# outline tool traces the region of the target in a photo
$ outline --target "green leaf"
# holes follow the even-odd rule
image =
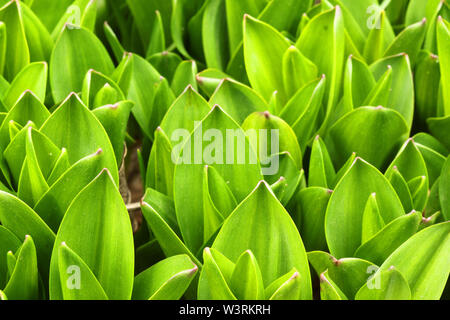
[[[259,300],[264,299],[264,288],[262,275],[257,261],[251,250],[246,250],[237,260],[230,282],[231,289],[239,300]]]
[[[49,61],[49,60],[54,43],[48,30],[41,21],[29,7],[22,2],[20,2],[20,11],[23,21],[26,38],[28,44],[31,62],[40,61]]]
[[[7,162],[1,162],[3,174],[7,183],[10,187],[10,189],[13,189],[13,184],[16,188],[19,181],[21,171],[26,155],[26,141],[27,131],[29,127],[35,127],[35,125],[30,121],[27,125],[22,128],[15,136],[4,152],[4,157]],[[6,169],[6,163],[8,167]]]
[[[388,47],[394,40],[395,35],[390,22],[384,10],[379,12],[380,13],[376,13],[377,16],[375,24],[371,29],[368,35],[363,54],[369,64],[373,63],[384,56],[384,52]]]
[[[9,123],[13,121],[20,125],[25,126],[29,121],[33,121],[34,124],[39,128],[51,114],[39,99],[33,92],[27,90],[22,93],[19,99],[15,105],[10,109],[3,122],[0,128],[0,148],[5,149],[10,141],[9,132]]]
[[[244,48],[243,41],[242,41],[232,56],[225,71],[235,79],[245,84],[250,84],[250,83],[246,69],[245,64],[244,52]]]
[[[350,111],[358,107],[366,105],[365,102],[370,92],[376,83],[374,78],[367,64],[363,61],[351,55],[347,60],[347,62],[344,73],[344,78],[343,83],[344,87],[343,92],[344,90],[344,104],[346,111]]]
[[[307,84],[296,93],[287,103],[281,111],[280,116],[282,118],[291,126],[295,133],[299,142],[301,150],[306,150],[306,148],[310,143],[320,126],[320,116],[322,112],[322,101],[324,96],[326,81],[325,76],[322,77]]]
[[[290,0],[281,0],[269,2],[260,15],[259,19],[273,26],[279,30],[284,30],[293,34],[295,33],[295,29],[297,26],[303,13],[304,13],[310,8],[312,4],[311,0],[300,1]]]
[[[433,53],[437,53],[437,28],[438,18],[441,12],[444,13],[445,9],[449,10],[448,9],[448,5],[445,1],[437,0],[432,0],[427,2],[426,15],[427,21],[430,21],[428,28],[425,40],[424,48],[429,51]]]
[[[68,7],[75,1],[71,0],[64,0],[55,2],[51,0],[42,0],[40,1],[28,1],[30,7],[33,11],[47,28],[50,32],[54,28],[60,18],[65,12]]]
[[[402,274],[393,267],[375,274],[373,278],[368,281],[372,284],[367,283],[358,291],[355,297],[356,300],[411,300],[411,291],[406,280],[405,279]]]
[[[56,232],[70,204],[80,191],[92,181],[104,167],[104,162],[105,156],[100,149],[96,153],[83,158],[74,164],[61,176],[60,176],[50,188],[35,205],[34,209],[52,230]]]
[[[358,157],[354,162],[351,167],[337,185],[330,199],[325,219],[325,232],[329,249],[332,254],[339,258],[352,256],[355,251],[361,244],[363,214],[369,195],[375,192],[377,197],[378,210],[385,224],[404,214],[403,207],[394,190],[387,180],[378,170],[368,163]]]
[[[410,238],[389,256],[381,266],[379,272],[389,269],[392,265],[404,276],[408,283],[411,290],[411,298],[414,300],[436,300],[440,298],[445,286],[446,281],[449,275],[449,266],[448,264],[450,252],[450,222],[446,222],[431,226],[422,230]]]
[[[21,200],[11,194],[0,191],[0,220],[3,226],[10,230],[18,239],[23,238],[27,235],[29,235],[33,238],[36,246],[39,270],[45,282],[48,278],[49,262],[50,260],[52,247],[55,239],[55,235],[51,230],[37,214]]]
[[[437,43],[441,73],[441,79],[443,96],[444,106],[444,116],[450,115],[450,84],[450,71],[449,73],[450,65],[450,24],[441,17],[439,17],[437,24]]]
[[[421,213],[414,211],[408,214],[400,216],[384,226],[370,238],[369,238],[355,251],[354,256],[360,258],[365,259],[379,265],[381,265],[391,253],[395,251],[400,245],[416,233],[422,220]]]
[[[203,257],[204,265],[200,275],[198,290],[198,300],[236,300],[236,298],[229,287],[226,278],[229,275],[222,272],[226,270],[221,270],[222,265],[220,262],[227,258],[217,259],[220,253],[213,249],[205,248],[203,252]]]
[[[207,97],[211,97],[215,92],[217,88],[222,82],[225,79],[229,80],[229,76],[225,73],[221,71],[216,69],[209,68],[204,70],[197,74],[196,79],[198,85],[201,90]]]
[[[222,107],[224,111],[228,113],[234,120],[240,124],[242,124],[247,117],[254,112],[258,111],[263,112],[269,108],[266,103],[259,94],[249,87],[228,78],[224,78],[220,83],[208,102],[210,106],[218,105]]]
[[[427,51],[423,51],[418,57],[415,72],[414,82],[416,102],[416,111],[415,118],[420,125],[424,128],[426,128],[426,119],[432,117],[438,116],[438,103],[440,79],[440,66],[438,56],[434,55]]]
[[[448,133],[448,127],[450,123],[450,116],[446,116],[446,117],[435,118],[431,118],[427,119],[427,123],[430,131],[439,141],[447,147],[447,149],[450,149],[450,137]]]
[[[401,53],[405,53],[410,57],[412,65],[415,65],[416,60],[419,52],[422,46],[425,36],[427,28],[427,21],[424,17],[423,20],[414,24],[410,25],[403,30],[394,40],[385,51],[384,56],[392,56]]]
[[[182,137],[181,138],[179,129],[183,129],[187,130],[189,134],[194,130],[195,124],[203,119],[211,109],[206,101],[194,90],[192,86],[188,86],[185,90],[175,101],[169,109],[161,123],[161,127],[172,142],[173,143],[178,142],[182,138],[184,142],[188,137]]]
[[[388,103],[384,107],[396,110],[401,114],[410,128],[412,123],[414,110],[414,86],[412,73],[408,55],[404,54],[400,54],[395,56],[382,59],[371,65],[370,68],[374,75],[377,81],[384,75],[389,65],[392,67],[392,84],[390,90]]]
[[[206,243],[217,231],[221,226],[223,222],[231,213],[237,205],[236,201],[232,193],[227,184],[214,167],[210,166],[205,166],[203,173],[203,201],[204,223],[204,242]]]
[[[135,300],[176,300],[180,299],[191,283],[197,273],[198,268],[187,255],[179,255],[171,257],[159,262],[138,275],[137,275],[135,279],[132,298]]]
[[[94,34],[86,29],[67,24],[58,39],[53,49],[50,62],[50,82],[52,89],[53,99],[58,103],[65,99],[71,92],[80,92],[82,88],[83,80],[88,70],[93,69],[106,75],[110,75],[113,72],[114,68],[111,58],[101,42]]]
[[[157,239],[161,247],[161,249],[167,257],[183,254],[187,254],[197,266],[201,267],[201,264],[190,250],[186,246],[181,240],[177,233],[171,228],[163,215],[156,210],[159,208],[154,208],[149,204],[147,202],[143,201],[141,205],[142,211],[145,218],[156,239]]]
[[[6,286],[7,276],[6,278],[7,272],[7,263],[6,256],[9,251],[16,252],[21,245],[20,240],[10,231],[4,227],[0,225],[0,287],[3,288]]]
[[[321,300],[347,300],[347,298],[343,292],[340,289],[330,278],[328,274],[328,270],[327,270],[320,275],[320,294]]]
[[[109,169],[116,184],[118,184],[118,170],[113,148],[107,134],[99,121],[94,115],[81,101],[77,95],[73,93],[58,107],[42,126],[40,131],[53,141],[59,148],[65,147],[68,151],[70,163],[74,163],[80,159],[95,152],[101,147],[105,155],[105,167]]]
[[[261,9],[257,1],[243,1],[225,0],[226,8],[225,6],[226,11],[227,25],[229,44],[229,51],[231,56],[241,44],[243,39],[243,31],[242,24],[243,18],[245,14],[249,14],[252,16],[256,17],[259,13]]]
[[[184,92],[189,85],[197,91],[198,90],[197,85],[196,76],[197,72],[197,63],[193,60],[188,60],[180,63],[174,73],[171,85],[171,88],[175,95],[177,96]]]
[[[153,26],[150,37],[149,45],[147,50],[146,57],[149,57],[155,53],[163,52],[164,51],[166,46],[166,42],[164,32],[164,28],[162,19],[161,14],[159,11],[155,11],[155,16],[153,24]]]
[[[352,153],[345,163],[337,172],[334,180],[332,184],[331,185],[333,190],[336,186],[338,182],[339,183],[342,178],[347,172],[353,164],[356,158],[356,153]]]
[[[417,211],[421,211],[424,209],[428,191],[428,171],[423,157],[413,139],[408,139],[399,151],[396,157],[386,171],[386,176],[389,176],[394,166],[398,169],[403,178],[408,182],[417,177],[425,177],[424,186],[420,191],[420,192],[417,196],[423,200],[419,202],[414,201],[414,206]],[[414,200],[414,190],[409,190]]]
[[[408,6],[405,17],[405,25],[409,26],[410,25],[414,23],[419,22],[424,17],[424,13],[426,13],[427,5],[428,7],[428,2],[438,2],[439,0],[424,1],[416,0],[412,0],[408,5]]]
[[[135,54],[129,53],[124,58],[114,73],[112,77],[120,87],[124,93],[127,99],[133,101],[135,104],[132,110],[132,112],[142,130],[148,137],[152,137],[152,133],[151,128],[153,119],[151,118],[154,106],[153,104],[156,86],[154,84],[161,82],[161,75],[146,60]]]
[[[361,243],[363,244],[373,237],[377,233],[383,228],[385,224],[381,215],[380,214],[376,198],[376,194],[374,193],[369,196],[366,204],[363,215],[362,220]]]
[[[202,42],[207,66],[211,68],[216,68],[220,70],[225,70],[229,57],[230,49],[229,49],[227,25],[227,15],[223,13],[226,12],[226,0],[209,0],[206,5],[202,21]]]
[[[383,9],[383,6],[380,6],[376,0],[361,0],[357,1],[349,0],[330,0],[330,3],[335,4],[339,4],[342,8],[346,26],[347,29],[359,29],[365,38],[366,38],[370,31],[372,27],[376,25],[377,20],[379,16],[379,12]],[[354,22],[350,20],[354,20]],[[365,41],[366,39],[362,40]]]
[[[373,87],[362,104],[364,106],[377,106],[382,105],[386,106],[388,102],[390,90],[392,83],[392,67],[388,66],[386,71]]]
[[[130,299],[132,293],[134,265],[133,234],[128,212],[120,194],[109,173],[106,169],[85,188],[78,194],[69,207],[62,221],[55,241],[50,268],[50,299],[60,299],[64,296],[60,276],[65,270],[59,269],[59,244],[65,242],[90,268],[110,299]]]
[[[186,34],[188,27],[188,22],[197,14],[201,15],[204,11],[204,2],[197,1],[183,0],[177,0],[173,2],[173,5],[170,28],[172,38],[176,47],[181,54],[186,58],[191,59],[190,55],[187,51],[185,46],[184,39],[188,38]]]
[[[287,206],[297,190],[300,188],[301,183],[304,178],[304,170],[299,168],[298,163],[293,158],[289,152],[285,151],[274,155],[268,160],[271,166],[265,166],[263,170],[265,174],[264,179],[271,184],[272,189],[283,206]],[[280,187],[278,191],[274,190],[276,186]]]
[[[342,290],[344,295],[340,295],[342,299],[354,299],[355,295],[362,285],[366,283],[371,273],[379,269],[374,264],[368,261],[356,258],[343,258],[338,260],[328,253],[319,251],[308,252],[308,260],[318,275],[319,275],[328,270],[328,278],[334,283],[331,283],[337,292],[339,293],[338,289]]]
[[[326,250],[327,246],[325,236],[325,229],[324,227],[325,215],[328,203],[332,193],[332,191],[321,187],[309,187],[302,190],[294,197],[297,204],[297,215],[294,219],[301,235],[307,251],[320,250]]]
[[[330,157],[326,146],[320,137],[321,136],[317,136],[314,141],[311,152],[309,169],[309,173],[308,186],[312,187],[314,186],[326,188],[331,188],[331,184],[335,179],[336,174]]]
[[[123,47],[114,31],[108,23],[109,22],[105,21],[103,29],[108,43],[112,50],[116,61],[121,61],[121,60],[125,53],[125,49]]]
[[[105,292],[95,276],[92,272],[88,265],[84,262],[82,258],[67,246],[65,242],[62,242],[58,248],[58,268],[63,271],[60,274],[60,279],[62,294],[62,299],[67,300],[107,300],[108,298]]]
[[[124,151],[124,143],[127,127],[129,116],[134,104],[130,101],[121,101],[112,105],[106,105],[93,110],[93,113],[100,122],[107,133],[113,148],[118,167],[122,163],[122,159]]]
[[[385,168],[385,167],[395,151],[406,138],[408,132],[408,128],[404,120],[399,113],[393,110],[380,107],[360,107],[347,114],[334,124],[325,140],[329,153],[333,155],[333,161],[336,167],[341,167],[353,152],[378,168]]]
[[[62,148],[60,153],[57,159],[51,172],[46,180],[48,185],[51,186],[70,168],[70,164],[67,151],[65,148]]]
[[[39,277],[36,250],[35,245],[31,237],[27,235],[23,244],[20,248],[17,254],[17,261],[9,281],[4,289],[4,293],[12,300],[37,300],[39,293]]]
[[[125,96],[120,88],[117,83],[110,78],[103,74],[91,68],[86,74],[83,81],[81,93],[81,98],[83,102],[88,108],[92,110],[102,105],[96,105],[96,102],[99,98],[99,94],[107,88],[109,88],[108,90],[113,92],[110,95],[115,98],[114,100],[104,104],[113,104],[121,100],[125,100]]]
[[[7,272],[6,277],[7,275],[7,280],[9,281],[16,265],[17,261],[16,257],[12,251],[8,251],[6,255]]]
[[[330,3],[341,7],[346,27],[346,33],[348,33],[348,38],[352,40],[356,49],[362,52],[368,34],[371,29],[372,24],[377,21],[373,21],[376,16],[372,15],[373,12],[377,13],[379,9],[377,0],[350,1],[344,0],[330,0]],[[371,14],[369,18],[367,14]]]
[[[423,159],[425,162],[428,174],[421,177],[429,177],[429,184],[432,185],[440,175],[443,166],[447,157],[437,151],[427,143],[426,145],[422,144],[416,143],[416,145],[422,155]],[[444,154],[447,155],[449,153]]]
[[[249,80],[253,88],[262,95],[267,102],[274,91],[278,92],[281,106],[287,101],[286,91],[284,87],[282,68],[282,60],[285,52],[289,46],[289,42],[275,28],[248,15],[244,15],[244,52],[245,66]],[[269,46],[272,50],[266,50]]]
[[[34,206],[41,197],[49,188],[46,179],[50,173],[61,151],[44,135],[30,127],[27,133],[25,147],[26,155],[20,175],[18,186],[18,196],[24,201],[32,207]]]
[[[157,10],[160,14],[161,22],[163,26],[165,33],[164,35],[168,43],[170,43],[169,25],[173,6],[172,1],[142,0],[127,0],[126,2],[129,7],[132,14],[138,30],[140,38],[144,47],[147,47],[151,38],[151,34],[156,20],[160,19],[154,14]]]
[[[174,155],[181,153],[179,158],[173,158],[176,162],[174,181],[174,197],[178,220],[183,238],[188,248],[194,251],[198,251],[203,241],[203,202],[201,198],[192,198],[192,195],[202,194],[203,187],[202,176],[205,165],[213,165],[225,181],[229,181],[228,186],[238,202],[242,201],[251,191],[261,178],[261,169],[254,153],[243,131],[220,107],[216,106],[210,112],[196,128],[190,136],[187,130],[177,131],[183,138],[190,137],[174,147]]]
[[[0,74],[3,75],[4,73],[6,61],[6,55],[7,47],[6,49],[7,41],[7,37],[6,26],[5,24],[2,20],[0,23]]]
[[[30,63],[30,53],[25,33],[25,29],[21,11],[21,6],[19,1],[10,1],[0,9],[0,20],[6,25],[6,42],[5,65],[4,76],[8,81],[12,81],[15,77],[24,67]]]
[[[249,115],[242,125],[242,128],[246,133],[253,148],[257,154],[262,164],[266,166],[270,164],[269,158],[283,152],[288,152],[292,158],[294,163],[300,171],[302,167],[302,154],[296,135],[289,125],[282,119],[273,115],[266,111],[267,112],[256,112]]]
[[[341,91],[344,62],[345,40],[343,16],[340,7],[338,6],[330,10],[323,12],[311,19],[297,41],[296,45],[302,53],[316,65],[320,73],[324,74],[327,78],[326,89],[327,94],[324,103],[327,106],[325,119],[321,126],[321,132],[327,129],[330,119],[333,110],[338,101]]]
[[[299,290],[299,294],[302,299],[311,299],[311,286],[309,270],[306,254],[301,238],[290,216],[277,199],[266,182],[260,182],[256,188],[235,210],[225,222],[212,247],[218,250],[232,261],[236,261],[244,250],[251,250],[254,254],[260,267],[265,287],[269,284],[295,267],[299,272],[302,280]]]
[[[155,54],[147,58],[147,59],[156,70],[171,83],[174,75],[178,66],[183,60],[177,54],[170,52],[165,51],[165,52]]]
[[[306,84],[315,79],[318,75],[318,71],[316,66],[298,50],[295,46],[290,46],[286,51],[283,56],[283,75],[284,87],[286,90],[286,94],[291,97],[301,88]]]
[[[302,280],[297,270],[294,267],[292,270],[271,283],[265,290],[266,299],[273,300],[300,300],[301,282]]]
[[[154,189],[148,188],[143,198],[143,201],[150,205],[154,210],[158,212],[164,220],[177,235],[181,234],[180,233],[179,229],[173,200],[161,193]]]
[[[169,139],[160,127],[155,131],[155,140],[150,155],[148,166],[146,173],[146,186],[154,189],[172,198],[173,198],[173,180],[175,165],[172,160],[172,147]]]
[[[45,98],[47,82],[47,71],[48,67],[46,62],[36,62],[28,65],[14,78],[9,89],[6,93],[3,101],[8,109],[11,109],[21,97],[24,91],[29,91],[33,92],[40,102],[44,102]]]
[[[450,196],[449,192],[450,188],[450,155],[445,162],[445,163],[442,169],[441,175],[439,179],[439,196],[442,213],[446,221],[450,220]]]
[[[176,99],[175,95],[171,89],[167,79],[161,78],[160,82],[155,84],[155,92],[153,104],[155,106],[152,111],[151,117],[152,121],[150,125],[150,129],[152,133],[155,131],[164,118],[167,112],[173,103]],[[150,137],[153,138],[153,135]]]
[[[412,196],[408,186],[407,182],[400,172],[396,166],[393,166],[391,170],[385,174],[391,184],[394,188],[403,206],[405,212],[411,212],[414,207]]]

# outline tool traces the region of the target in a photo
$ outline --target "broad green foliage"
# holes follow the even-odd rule
[[[446,0],[0,0],[0,300],[180,300],[311,300],[435,300],[449,297],[450,221],[450,2]]]

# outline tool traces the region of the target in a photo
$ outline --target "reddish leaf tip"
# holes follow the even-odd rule
[[[198,75],[196,75],[196,79],[197,83],[201,85],[202,83],[203,85],[203,77],[202,77]]]
[[[300,277],[300,275],[298,271],[294,272],[294,273],[289,280],[294,280]]]
[[[193,268],[189,270],[189,275],[191,275],[191,276],[195,274],[198,270],[198,266],[194,264],[194,267]]]

